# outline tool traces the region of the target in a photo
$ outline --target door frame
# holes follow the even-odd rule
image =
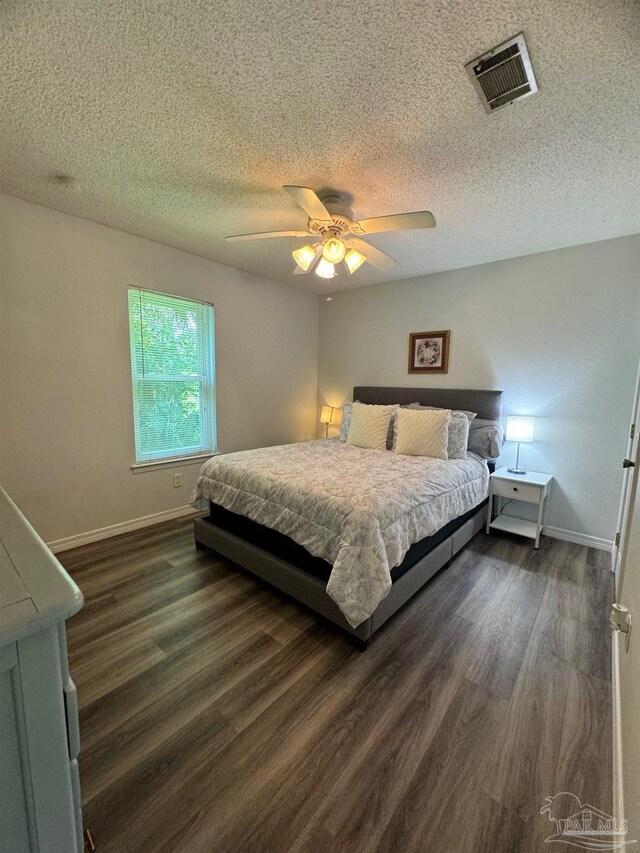
[[[631,413],[630,425],[626,447],[626,458],[635,463],[634,467],[624,469],[616,530],[617,534],[612,551],[612,570],[614,574],[614,601],[622,601],[624,596],[623,587],[626,563],[628,558],[629,540],[634,511],[638,511],[640,479],[640,366],[639,364]],[[612,639],[613,761],[613,804],[614,814],[621,820],[625,812],[622,723],[620,655],[625,653],[620,650],[625,638],[622,634],[615,632]]]
[[[615,575],[614,585],[616,597],[618,597],[622,586],[627,547],[633,500],[638,484],[638,476],[640,440],[640,362],[637,374],[626,449],[626,458],[631,460],[635,463],[635,467],[624,470],[621,494],[616,525],[616,534],[612,551],[612,570]]]
[[[622,601],[624,596],[623,591],[629,536],[632,518],[636,503],[640,500],[640,444],[635,435],[635,455],[626,457],[635,461],[635,467],[626,470],[618,520],[618,528],[621,532],[621,540],[620,547],[614,551],[612,568],[615,572],[614,583],[614,601]],[[613,738],[613,792],[614,814],[621,820],[625,815],[624,799],[624,787],[620,666],[621,646],[624,642],[624,635],[614,631],[612,638],[612,662]],[[636,434],[640,428],[636,425]]]

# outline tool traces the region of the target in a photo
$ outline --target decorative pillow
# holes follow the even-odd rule
[[[449,459],[467,459],[467,447],[470,430],[470,421],[466,415],[462,412],[452,411],[449,422],[448,431],[447,454]]]
[[[500,454],[502,445],[504,444],[504,436],[502,424],[498,421],[476,418],[470,425],[469,437],[467,447],[467,452],[472,452],[486,459],[496,459]]]
[[[474,422],[470,418],[475,417],[475,413],[455,410],[452,410],[449,425],[447,449],[448,458],[461,459],[467,459],[467,445],[468,441],[470,424]],[[418,402],[401,407],[403,408],[426,411],[448,411],[435,407],[421,406]]]
[[[345,442],[347,441],[352,414],[353,403],[348,402],[343,405],[343,411],[339,436],[339,440]],[[395,448],[395,443],[397,432],[397,405],[393,411],[389,425],[389,430],[387,438],[387,449],[392,450]],[[359,404],[362,405],[369,405],[367,404]]]
[[[352,405],[351,401],[343,404],[343,410],[339,437],[339,441],[346,442],[352,415]]]
[[[398,427],[395,451],[401,455],[426,456],[443,459],[447,459],[448,432],[450,417],[450,410],[430,410],[400,409],[398,413]]]
[[[395,406],[394,410],[392,413],[389,425],[386,448],[388,450],[394,450],[396,445],[398,421],[397,419],[399,406]]]
[[[396,447],[398,426],[397,411],[392,414],[392,416],[390,424],[387,448],[389,450],[395,451]],[[413,404],[403,404],[397,408],[412,408],[419,407],[418,403]]]
[[[346,444],[372,449],[383,450],[387,449],[388,440],[392,416],[398,410],[398,406],[367,405],[356,402],[352,405],[351,419]]]

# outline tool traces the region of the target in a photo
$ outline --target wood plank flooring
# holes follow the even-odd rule
[[[68,623],[69,663],[79,691],[82,741],[81,766],[85,824],[92,829],[100,852],[280,853],[346,853],[438,851],[502,853],[544,851],[555,826],[540,811],[546,797],[565,790],[606,811],[611,811],[611,747],[610,632],[606,621],[613,590],[606,554],[544,537],[537,553],[528,541],[481,533],[376,635],[366,653],[359,653],[337,629],[216,555],[194,549],[191,523],[181,520],[59,555],[84,592],[87,606]]]

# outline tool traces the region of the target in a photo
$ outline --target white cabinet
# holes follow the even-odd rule
[[[500,468],[491,474],[490,481],[489,504],[486,526],[486,533],[493,529],[523,536],[534,539],[536,549],[538,548],[543,525],[544,506],[545,500],[551,489],[552,475],[535,472],[514,473],[507,468]],[[537,520],[534,522],[503,514],[504,504],[501,508],[497,516],[493,518],[493,498],[507,499],[507,504],[514,500],[537,504],[538,508]]]
[[[0,853],[83,853],[83,839],[79,776],[77,759],[80,747],[76,691],[68,670],[64,621],[83,607],[83,598],[79,589],[4,491],[0,488]]]

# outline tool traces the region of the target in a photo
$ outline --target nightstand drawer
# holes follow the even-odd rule
[[[515,483],[510,480],[504,480],[493,478],[493,494],[504,497],[536,503],[540,503],[542,487],[526,483]]]

